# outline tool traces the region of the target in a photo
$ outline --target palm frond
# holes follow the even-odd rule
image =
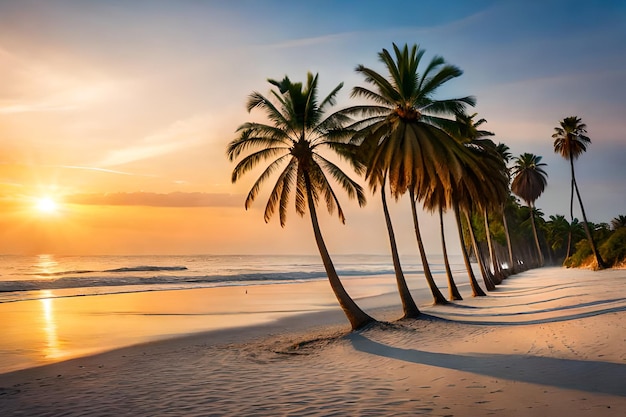
[[[284,160],[290,157],[290,155],[284,155],[273,162],[268,166],[258,178],[253,185],[246,198],[244,206],[246,210],[249,208],[257,196],[261,186],[279,167],[282,164]]]
[[[435,115],[450,115],[464,112],[467,105],[474,106],[476,103],[476,99],[472,96],[468,96],[460,98],[444,100],[439,100],[433,101],[422,107],[422,112],[428,112]]]
[[[297,160],[293,157],[291,160],[282,172],[279,177],[271,192],[267,202],[264,214],[264,219],[267,224],[276,210],[276,206],[280,203],[283,189],[286,185],[289,187],[288,180],[290,180],[293,174],[292,173],[297,164]],[[281,227],[284,227],[283,219],[281,217]],[[279,207],[282,214],[282,206]]]
[[[333,89],[322,101],[319,106],[319,110],[320,112],[324,112],[326,110],[326,106],[334,106],[336,103],[336,97],[338,93],[343,87],[343,82],[342,82]]]
[[[250,154],[244,158],[237,164],[232,173],[231,180],[234,183],[243,175],[247,172],[255,167],[260,162],[271,158],[275,156],[288,151],[288,148],[283,147],[279,148],[265,148],[261,150],[254,153]]]
[[[262,135],[258,135],[251,136],[253,131],[249,129],[245,130],[241,133],[240,137],[230,142],[227,147],[227,156],[231,162],[242,154],[241,153],[251,149],[267,147],[277,147],[289,145],[287,138],[278,134],[279,132],[275,131],[273,127],[267,126],[267,130],[263,131],[265,125],[260,125],[255,131],[257,133],[263,133]]]
[[[314,158],[321,166],[323,171],[330,173],[331,177],[343,188],[348,195],[349,198],[356,198],[358,202],[359,206],[364,206],[366,203],[365,195],[361,186],[347,175],[335,164],[318,154],[314,154]]]

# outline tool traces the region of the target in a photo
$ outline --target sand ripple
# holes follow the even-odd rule
[[[187,343],[162,342],[3,375],[0,384],[0,416],[409,416],[621,416],[626,406],[626,310],[624,273],[601,273],[570,271],[553,268],[525,273],[508,279],[498,291],[486,297],[464,300],[456,306],[426,306],[424,318],[377,325],[359,332],[346,334],[343,328],[315,329],[306,333],[290,331],[242,343],[223,344],[197,338]]]

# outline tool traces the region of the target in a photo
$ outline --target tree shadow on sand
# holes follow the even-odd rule
[[[414,349],[407,349],[390,346],[370,339],[363,332],[354,332],[346,337],[357,351],[401,361],[450,369],[514,381],[545,385],[566,389],[570,389],[621,396],[626,396],[626,365],[620,364],[596,361],[564,359],[512,354],[482,354],[478,353],[465,355],[427,352]]]
[[[617,298],[619,299],[602,300],[557,307],[525,311],[521,311],[498,313],[487,313],[483,315],[478,319],[477,313],[469,314],[461,313],[451,310],[443,312],[438,312],[437,316],[444,320],[457,321],[458,318],[467,317],[475,318],[477,320],[467,320],[463,319],[458,321],[466,324],[485,325],[493,326],[498,325],[518,325],[539,324],[566,321],[595,316],[605,314],[626,311],[626,304],[618,305],[625,302],[626,298]],[[513,322],[505,320],[499,321],[496,319],[501,318],[520,317],[536,315],[544,313],[564,312],[576,309],[591,307],[605,307],[566,315],[534,319],[520,320]],[[619,304],[613,307],[606,305]],[[460,306],[460,312],[464,307]],[[452,308],[458,308],[453,305]]]

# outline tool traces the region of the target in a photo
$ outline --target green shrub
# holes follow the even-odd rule
[[[590,244],[587,239],[583,239],[576,243],[575,248],[575,252],[568,258],[564,261],[564,266],[569,267],[579,267],[585,265],[589,263],[589,258],[593,256],[593,252]]]
[[[599,251],[602,258],[608,265],[615,265],[626,259],[626,227],[620,227],[611,234],[606,241],[601,244]]]

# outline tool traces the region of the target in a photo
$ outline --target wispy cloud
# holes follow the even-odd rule
[[[65,202],[73,204],[88,205],[133,206],[168,207],[227,207],[242,206],[243,196],[224,193],[180,192],[164,193],[138,192],[131,192],[129,193],[109,193],[103,194],[91,193],[70,195],[65,197]]]
[[[180,120],[173,123],[157,133],[148,136],[142,139],[137,143],[127,147],[110,151],[98,164],[102,166],[117,166],[141,160],[152,158],[169,153],[198,144],[204,139],[208,131],[211,120],[205,115],[200,116],[195,116],[185,120]]]
[[[282,49],[297,48],[309,46],[327,44],[331,43],[347,38],[356,36],[360,33],[356,32],[347,32],[343,33],[339,33],[322,36],[296,39],[290,40],[283,42],[275,43],[264,46],[269,49]]]
[[[122,171],[95,167],[77,166],[64,165],[60,168],[70,169],[83,170],[114,174],[120,175],[135,176],[142,176],[151,177],[156,175],[143,174],[139,174]]]
[[[36,59],[24,52],[8,50],[0,45],[0,77],[3,81],[3,86],[0,90],[0,114],[9,114],[33,112],[59,112],[75,110],[111,97],[122,91],[128,93],[129,85],[121,86],[122,81],[113,79],[99,69],[89,67],[85,63],[72,59],[54,60],[46,60],[46,55],[36,55]]]

